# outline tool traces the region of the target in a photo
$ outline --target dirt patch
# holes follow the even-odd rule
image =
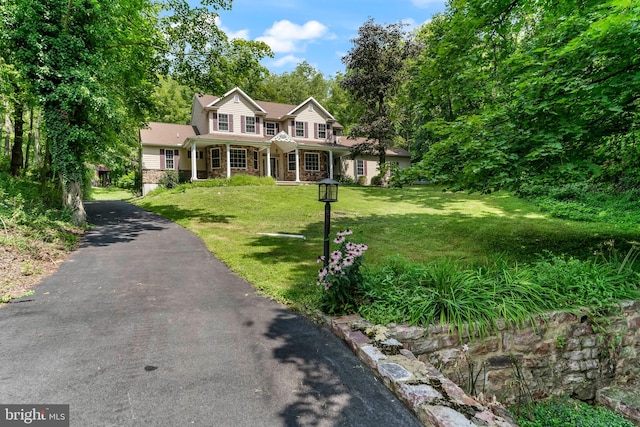
[[[17,240],[11,237],[0,243],[0,308],[11,300],[27,294],[45,278],[54,273],[70,253],[70,250],[56,244],[39,241],[30,241],[26,244],[11,243]]]

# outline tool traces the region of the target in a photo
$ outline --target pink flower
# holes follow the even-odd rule
[[[319,256],[317,260],[317,263],[321,263],[324,262],[325,259],[323,255],[321,256]]]
[[[334,243],[339,244],[343,243],[345,240],[343,236],[340,236],[335,239],[334,238]]]

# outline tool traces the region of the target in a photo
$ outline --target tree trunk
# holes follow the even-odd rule
[[[71,210],[73,223],[78,226],[82,226],[86,225],[86,212],[82,200],[82,186],[81,182],[75,181],[66,181],[62,175],[60,176],[63,192],[63,206]]]
[[[3,127],[5,131],[4,140],[4,152],[6,157],[9,157],[11,154],[11,132],[12,128],[10,118],[9,107],[9,103],[5,101],[6,112],[3,117],[4,122]]]
[[[25,151],[24,169],[28,171],[29,165],[30,153],[32,144],[34,140],[34,128],[33,130],[34,122],[33,117],[34,113],[34,109],[32,105],[30,108],[30,124],[28,136],[27,141],[27,145]]]
[[[23,138],[24,116],[23,118],[24,107],[22,103],[16,101],[15,105],[14,116],[14,123],[15,129],[14,138],[14,142],[12,150],[11,163],[10,172],[12,176],[19,176],[20,172],[23,167],[23,151],[22,147],[23,143]]]

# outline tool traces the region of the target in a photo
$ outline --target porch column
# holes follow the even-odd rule
[[[296,182],[300,182],[299,160],[299,151],[297,147],[295,149],[296,171]]]
[[[333,180],[333,152],[331,151],[329,151],[329,178]]]
[[[226,173],[228,179],[229,178],[231,177],[230,154],[230,144],[226,144],[226,157],[227,175]]]
[[[197,161],[196,145],[195,141],[191,141],[191,180],[192,182],[197,180],[197,166],[196,159]]]
[[[270,146],[267,146],[266,155],[267,159],[266,162],[267,172],[266,174],[269,178],[271,175],[271,171],[270,152]]]

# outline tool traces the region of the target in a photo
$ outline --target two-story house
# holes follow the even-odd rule
[[[221,96],[194,95],[190,125],[181,125],[152,122],[148,128],[141,130],[143,195],[155,188],[167,170],[177,170],[183,180],[196,180],[244,174],[259,176],[272,176],[278,181],[301,182],[314,182],[327,177],[335,179],[346,176],[369,183],[371,178],[377,174],[377,158],[370,156],[351,157],[349,148],[359,142],[342,136],[343,128],[329,112],[312,97],[298,105],[291,105],[253,100],[238,87]],[[402,168],[410,166],[410,153],[401,149],[390,149],[387,155],[389,162],[397,162]]]

